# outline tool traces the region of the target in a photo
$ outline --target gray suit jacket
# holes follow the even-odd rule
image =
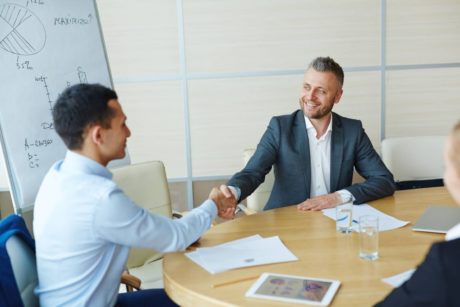
[[[240,200],[244,199],[254,191],[264,180],[267,173],[274,167],[275,180],[272,192],[264,210],[276,208],[300,203],[310,197],[311,174],[310,167],[310,154],[308,136],[305,124],[304,114],[300,109],[292,114],[274,117],[271,120],[257,147],[256,151],[243,170],[237,173],[228,181],[227,185],[236,186],[241,190]],[[352,193],[357,204],[366,202],[393,194],[395,189],[393,176],[383,163],[374,149],[359,120],[348,119],[333,112],[333,120],[331,144],[331,173],[330,192],[346,189]],[[353,171],[355,169],[367,181],[352,185]]]

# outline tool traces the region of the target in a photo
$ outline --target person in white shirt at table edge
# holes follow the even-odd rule
[[[223,191],[233,193],[237,201],[242,201],[256,189],[264,180],[267,173],[274,167],[275,180],[271,194],[264,210],[297,204],[298,210],[320,210],[351,201],[356,205],[394,194],[395,188],[393,176],[386,167],[373,147],[359,120],[343,117],[331,111],[335,104],[339,103],[343,93],[344,73],[340,65],[329,57],[318,57],[311,62],[305,73],[299,100],[300,109],[289,115],[277,116],[272,118],[253,155],[243,170],[237,173],[227,182],[227,186],[221,186]],[[364,182],[352,184],[354,169],[364,178]]]
[[[112,180],[112,174],[106,167],[110,160],[124,158],[127,139],[131,133],[126,124],[126,117],[114,91],[98,84],[79,84],[67,88],[59,97],[53,109],[54,128],[68,148],[65,159],[54,164],[44,178],[36,199],[33,225],[36,243],[36,253],[39,282],[35,291],[42,306],[176,306],[161,288],[118,294],[120,278],[125,267],[130,247],[150,248],[164,253],[183,250],[201,236],[210,226],[217,214],[224,218],[232,217],[235,209],[235,202],[231,193],[225,194],[216,188],[212,189],[208,200],[181,219],[175,220],[149,213],[132,202]]]
[[[460,297],[458,289],[460,284],[460,223],[448,231],[445,237],[446,241],[433,244],[422,263],[418,267],[410,279],[394,290],[382,301],[375,305],[379,307],[418,306],[431,306],[435,307],[446,306],[460,306]],[[457,204],[460,205],[460,121],[454,127],[448,138],[444,152],[444,161],[445,165],[444,176],[444,184]]]

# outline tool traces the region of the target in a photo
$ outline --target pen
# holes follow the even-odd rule
[[[343,217],[337,220],[338,221],[342,221],[346,219],[347,219],[346,215],[345,217]],[[358,224],[360,223],[356,220],[354,219],[353,219],[352,222]]]
[[[232,284],[240,282],[249,280],[258,278],[260,276],[258,275],[256,276],[250,276],[238,279],[232,280],[225,282],[214,284],[213,283],[212,288],[215,288]]]

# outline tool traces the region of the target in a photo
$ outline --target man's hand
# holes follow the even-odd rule
[[[221,185],[220,189],[214,188],[210,191],[209,199],[213,200],[217,207],[219,217],[226,219],[229,219],[234,217],[236,207],[237,203],[235,198],[229,189],[225,185]]]
[[[308,199],[301,203],[297,205],[298,210],[305,211],[311,210],[314,211],[322,210],[323,209],[336,207],[337,205],[342,203],[342,199],[339,193],[335,192],[336,193],[332,193],[319,196],[309,199]]]

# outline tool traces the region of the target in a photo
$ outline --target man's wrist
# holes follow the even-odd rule
[[[238,202],[240,194],[238,190],[240,190],[236,187],[232,186],[228,186],[229,189],[232,193],[235,198],[236,202]]]
[[[347,190],[343,189],[336,192],[338,195],[339,200],[339,204],[347,203],[349,202],[353,202],[354,200],[354,198],[352,194]]]

